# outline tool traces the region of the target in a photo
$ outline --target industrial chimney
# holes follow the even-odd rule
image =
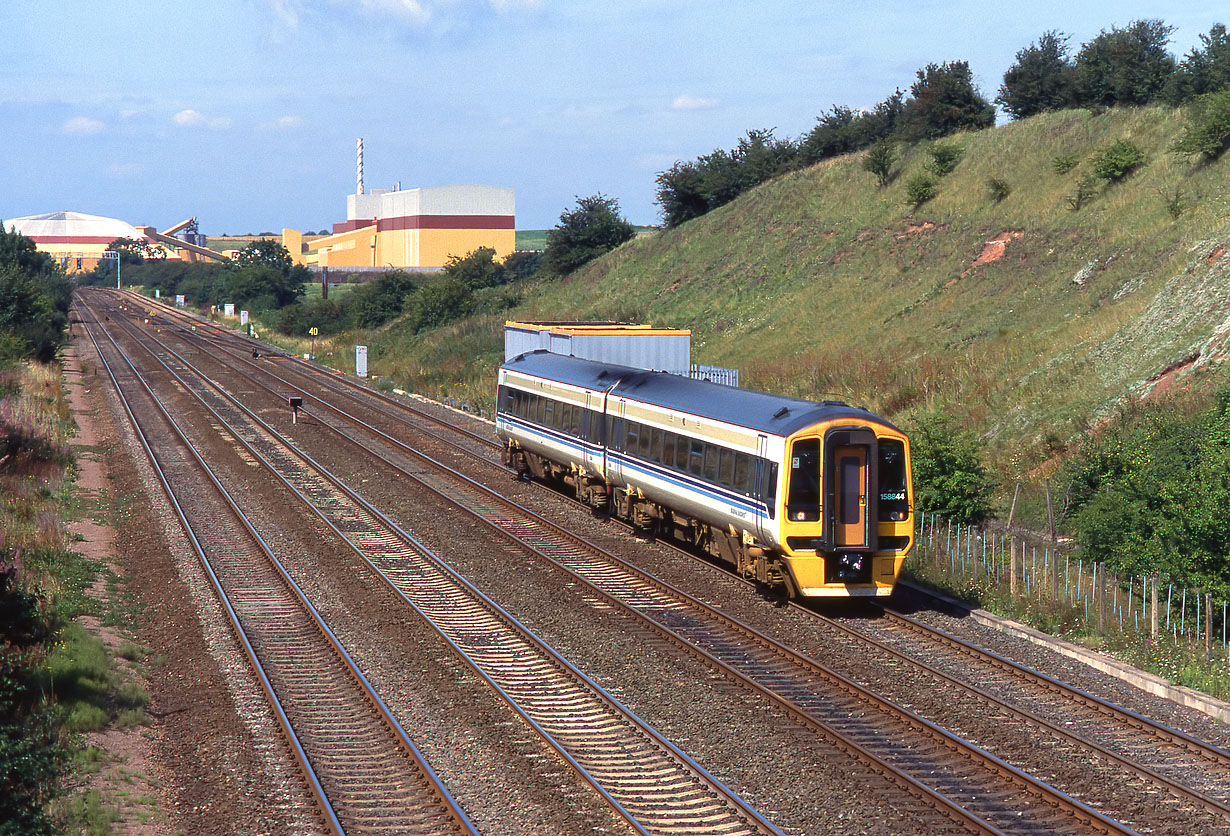
[[[357,139],[357,159],[356,166],[357,184],[356,195],[362,195],[364,194],[363,146],[363,140],[361,137]]]

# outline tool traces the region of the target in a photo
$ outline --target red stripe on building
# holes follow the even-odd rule
[[[37,244],[109,244],[117,239],[117,236],[27,236]]]
[[[332,227],[332,234],[339,234],[374,225],[376,223],[375,219],[358,219],[354,220],[349,220],[342,222],[335,222]]]
[[[515,217],[511,215],[417,215],[378,219],[377,224],[377,231],[391,231],[413,229],[515,229]]]

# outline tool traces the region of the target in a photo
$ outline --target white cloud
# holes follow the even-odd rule
[[[228,128],[231,124],[231,120],[225,117],[213,118],[208,118],[195,109],[185,109],[175,114],[171,119],[176,126],[189,128],[206,127],[216,129]]]
[[[302,116],[292,115],[287,115],[271,121],[263,123],[258,128],[263,131],[283,131],[294,130],[304,126],[305,122]]]
[[[683,111],[704,110],[712,109],[718,106],[719,102],[715,99],[704,98],[685,94],[681,94],[674,99],[671,104],[671,109]]]
[[[97,134],[103,131],[105,127],[104,123],[98,120],[83,116],[69,119],[63,123],[62,128],[63,133],[70,135],[85,136]]]

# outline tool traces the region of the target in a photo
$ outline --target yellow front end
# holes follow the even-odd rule
[[[913,510],[907,437],[892,428],[881,426],[854,427],[836,423],[808,428],[787,440],[787,454],[779,503],[781,545],[797,594],[807,597],[874,597],[889,595],[913,542]]]

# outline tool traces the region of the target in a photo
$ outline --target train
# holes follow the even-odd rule
[[[795,598],[864,598],[890,595],[915,538],[909,438],[875,413],[837,401],[812,402],[675,375],[536,350],[507,359],[498,372],[496,425],[505,463],[521,477],[555,483],[600,512],[615,514],[649,536],[674,539],[729,564],[737,573]]]

